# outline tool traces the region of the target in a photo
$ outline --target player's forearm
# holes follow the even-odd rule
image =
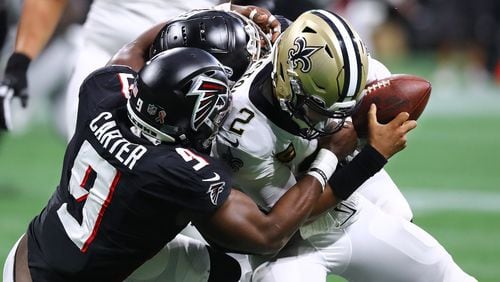
[[[304,222],[321,193],[322,188],[320,182],[312,176],[307,176],[289,190],[274,206],[268,214],[264,214],[251,199],[240,191],[233,190],[223,206],[209,219],[192,216],[192,220],[196,226],[210,242],[233,252],[239,252],[265,255],[275,253],[285,246],[290,239]]]
[[[123,46],[112,58],[108,63],[108,65],[115,64],[127,65],[136,71],[139,71],[144,65],[145,61],[149,59],[149,49],[157,35],[161,30],[165,26],[166,22],[162,22],[154,26],[140,35],[137,39]]]
[[[316,208],[314,216],[318,215],[337,204],[337,199],[332,191],[327,190],[318,195],[310,194],[314,195],[313,202],[308,202],[312,199],[310,197],[306,197],[290,200],[289,197],[301,197],[301,194],[306,193],[311,193],[310,188],[319,184],[322,190],[329,189],[327,181],[335,171],[338,161],[336,154],[329,150],[322,148],[317,152],[315,159],[311,164],[309,169],[303,178],[301,179],[285,193],[275,205],[272,210],[273,211],[288,212],[289,215],[304,215],[303,212],[307,211],[306,217],[310,217],[312,211]],[[282,204],[286,207],[282,210],[280,210]],[[319,201],[320,196],[324,196],[323,200]],[[289,207],[285,206],[290,203],[293,204]],[[301,224],[305,222],[305,219],[299,223]]]
[[[15,52],[24,54],[33,59],[37,57],[44,48],[48,41],[52,36],[57,25],[68,2],[67,0],[26,0],[24,3],[20,19],[18,25],[15,46]]]
[[[241,245],[239,251],[265,255],[273,254],[282,249],[307,219],[314,205],[317,201],[322,191],[321,183],[315,178],[311,176],[305,176],[285,193],[276,203],[267,215],[260,213],[251,215],[254,212],[249,212],[245,219],[247,222],[246,232],[242,233],[240,237]]]
[[[281,249],[288,241],[298,229],[307,219],[310,215],[321,194],[322,188],[320,183],[316,178],[309,175],[306,175],[282,196],[274,206],[268,215],[268,222],[264,232],[269,241],[275,243],[274,251]]]
[[[332,189],[329,184],[327,184],[324,191],[313,208],[306,222],[307,223],[309,223],[315,220],[319,216],[330,209],[338,204],[338,203],[342,200],[335,196],[335,195],[332,190]]]

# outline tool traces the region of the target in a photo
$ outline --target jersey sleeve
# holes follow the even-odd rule
[[[116,65],[104,67],[93,72],[85,79],[80,88],[79,95],[78,115],[77,124],[85,121],[90,116],[99,111],[115,109],[124,106],[129,96],[130,85],[132,85],[137,73],[130,68],[125,66],[118,66]]]
[[[198,153],[194,150],[183,148],[177,148],[175,153],[164,159],[160,174],[164,184],[160,189],[169,189],[168,193],[163,193],[163,191],[158,191],[162,195],[166,195],[171,199],[165,199],[191,211],[209,213],[213,212],[225,202],[229,195],[232,183],[229,169],[220,162],[206,155]]]

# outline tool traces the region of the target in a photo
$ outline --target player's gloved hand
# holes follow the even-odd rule
[[[28,96],[27,87],[27,72],[31,59],[25,55],[20,53],[13,53],[8,60],[3,80],[0,83],[0,130],[9,130],[12,128],[11,119],[11,109],[10,111],[11,102],[15,96],[20,99],[22,107],[27,107]]]

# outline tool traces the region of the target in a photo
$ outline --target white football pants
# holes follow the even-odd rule
[[[173,282],[203,282],[207,281],[210,273],[210,259],[208,251],[205,244],[199,240],[193,239],[181,234],[179,234],[170,242],[157,254],[151,259],[146,262],[127,278],[126,282],[158,281]]]
[[[454,282],[477,281],[462,270],[453,260],[449,253],[430,235],[414,224],[398,216],[389,215],[360,195],[359,199],[357,220],[348,225],[330,233],[315,235],[303,241],[295,242],[281,251],[277,256],[270,258],[251,256],[250,262],[254,268],[252,282],[313,282],[326,281],[327,274],[335,274],[343,277],[349,281],[371,282],[402,282],[420,281],[425,282]]]
[[[391,215],[398,216],[409,221],[413,219],[413,214],[409,204],[406,199],[392,179],[384,169],[383,169],[363,183],[356,191],[378,207],[383,211]]]

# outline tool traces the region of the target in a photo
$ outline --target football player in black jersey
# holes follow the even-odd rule
[[[17,243],[6,262],[3,281],[122,281],[144,262],[153,256],[191,221],[209,241],[230,250],[253,253],[270,254],[282,248],[309,215],[324,186],[315,176],[308,175],[295,185],[268,214],[262,213],[254,202],[241,192],[231,189],[230,173],[223,164],[205,154],[231,106],[231,95],[228,89],[226,75],[218,61],[206,51],[193,48],[176,48],[157,55],[137,73],[127,66],[111,65],[94,72],[82,83],[76,131],[66,150],[61,179],[57,189],[42,212],[32,220],[25,235]],[[343,146],[334,146],[336,150],[316,160],[316,165],[324,166],[333,158],[342,158],[354,150],[355,138],[351,138],[352,142]],[[343,143],[352,133],[346,132],[338,137]],[[330,176],[335,168],[323,172]]]

